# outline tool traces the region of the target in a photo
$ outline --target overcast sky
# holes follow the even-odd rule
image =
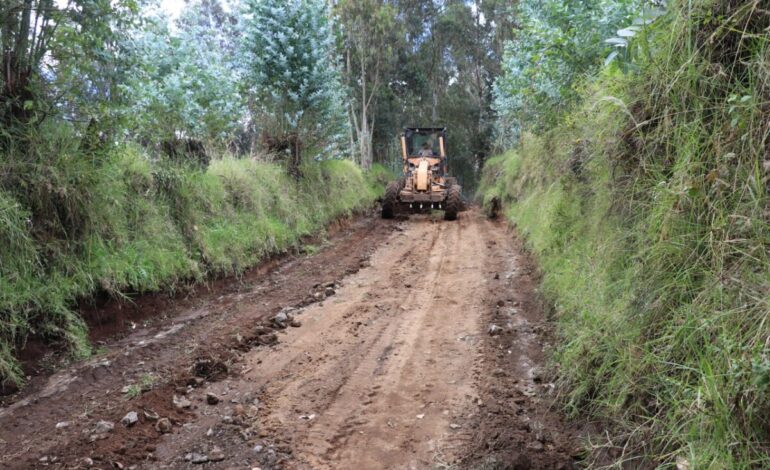
[[[161,0],[161,8],[168,13],[172,20],[177,18],[181,12],[185,4],[184,0]]]

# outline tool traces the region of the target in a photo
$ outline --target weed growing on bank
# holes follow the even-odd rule
[[[596,419],[612,431],[593,456],[618,462],[642,458],[665,466],[688,463],[689,468],[756,468],[770,466],[767,423],[770,418],[770,300],[770,199],[768,195],[770,168],[767,151],[770,116],[770,14],[756,2],[714,1],[678,3],[660,23],[651,40],[651,52],[634,75],[607,74],[585,91],[583,105],[563,118],[561,126],[539,136],[524,135],[519,147],[486,163],[482,193],[487,208],[499,203],[506,217],[517,225],[541,263],[544,293],[554,304],[561,342],[554,356],[566,407],[571,413]]]

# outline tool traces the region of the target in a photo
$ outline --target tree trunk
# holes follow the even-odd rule
[[[431,119],[432,125],[437,125],[438,117],[437,107],[438,105],[438,94],[434,83],[432,94],[432,104]]]
[[[368,118],[362,120],[362,131],[359,137],[360,141],[361,157],[361,165],[364,170],[370,170],[372,163],[372,138],[368,122]],[[362,119],[366,114],[365,110],[362,114]]]
[[[34,102],[36,96],[31,89],[32,74],[37,62],[42,58],[35,56],[41,52],[34,46],[38,41],[42,44],[47,35],[52,34],[44,30],[38,31],[37,25],[40,15],[40,4],[34,23],[36,28],[32,29],[33,0],[22,0],[13,5],[4,6],[0,12],[4,17],[2,27],[2,57],[1,61],[3,86],[0,90],[0,126],[7,127],[19,124],[29,124],[35,110],[26,106],[26,102]]]
[[[364,170],[371,169],[371,137],[369,127],[369,121],[368,110],[369,98],[367,97],[366,74],[366,69],[365,60],[360,60],[360,78],[362,90],[360,125],[359,141],[361,154],[361,165]]]

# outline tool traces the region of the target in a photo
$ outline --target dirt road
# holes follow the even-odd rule
[[[141,324],[149,306],[140,302],[121,316],[127,322],[139,321],[139,326],[122,339],[109,340],[100,356],[41,378],[0,410],[0,462],[3,468],[53,467],[146,468],[422,469],[427,468],[572,468],[576,441],[551,409],[550,386],[542,375],[543,344],[547,339],[547,326],[535,295],[531,264],[505,227],[469,210],[452,223],[423,216],[389,222],[367,217],[336,233],[316,255],[281,259],[236,281],[222,282],[209,291],[172,304],[163,320]],[[138,422],[129,426],[119,422],[130,411],[137,411]]]

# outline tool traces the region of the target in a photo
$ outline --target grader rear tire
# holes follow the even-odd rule
[[[444,215],[444,219],[450,221],[456,220],[458,212],[462,209],[461,187],[455,183],[454,185],[450,186],[447,192]]]
[[[397,181],[389,183],[386,189],[382,204],[382,208],[381,215],[383,219],[393,219],[398,202],[398,197],[401,187],[400,183]]]

